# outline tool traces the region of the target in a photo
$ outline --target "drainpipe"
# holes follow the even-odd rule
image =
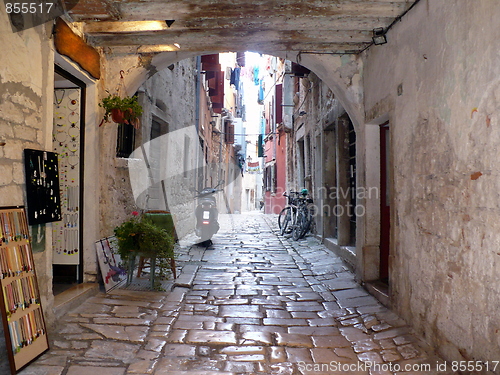
[[[221,179],[221,175],[220,177],[222,166],[222,151],[223,135],[225,135],[224,131],[225,121],[226,119],[230,117],[230,113],[226,111],[224,116],[221,117],[221,130],[220,134],[219,151],[219,166],[217,176],[217,183],[219,183]]]
[[[197,133],[199,132],[200,118],[200,94],[201,72],[201,56],[197,56],[196,59],[196,68],[195,89],[196,93],[195,94],[196,105],[195,114],[195,125]]]
[[[201,56],[196,56],[196,65],[195,88],[195,125],[196,133],[199,139],[200,123],[200,96],[201,74]],[[200,175],[200,171],[203,171],[203,155],[200,156],[200,145],[196,149],[196,164],[197,166],[195,176],[195,185],[198,189]],[[205,150],[201,150],[202,155]]]

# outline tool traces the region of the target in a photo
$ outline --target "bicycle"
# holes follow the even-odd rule
[[[290,195],[287,195],[286,192],[282,195],[287,197],[288,203],[286,207],[282,209],[278,217],[278,223],[280,230],[280,235],[288,234],[292,232],[293,226],[295,223],[297,208],[296,202],[298,198],[300,193],[296,192],[290,191]]]
[[[308,192],[307,189],[303,189],[301,193],[302,196],[298,198],[298,206],[295,224],[292,231],[292,239],[297,240],[303,238],[307,234],[310,229],[312,222],[313,216],[311,212],[310,204],[312,204],[313,200],[307,197]]]
[[[296,240],[303,238],[310,228],[312,220],[312,216],[308,206],[313,200],[306,197],[308,193],[307,189],[304,189],[300,192],[296,192],[290,191],[290,195],[284,194],[288,199],[288,205],[284,208],[283,208],[278,217],[278,222],[281,235],[292,233],[292,238]]]

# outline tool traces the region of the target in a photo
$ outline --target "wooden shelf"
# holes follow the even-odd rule
[[[10,367],[12,375],[16,374],[19,370],[46,351],[49,347],[46,329],[36,275],[28,227],[24,208],[0,208],[0,277],[0,287],[2,295],[0,299],[0,307],[4,332]],[[24,308],[18,306],[28,300],[34,300],[38,302],[30,302],[29,306]],[[17,236],[17,240],[11,239],[13,235]]]

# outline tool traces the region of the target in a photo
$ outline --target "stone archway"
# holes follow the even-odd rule
[[[308,68],[327,84],[349,115],[358,133],[364,121],[362,78],[362,60],[355,55],[313,54],[303,54],[296,52],[278,52],[275,56],[293,61]],[[119,84],[120,70],[125,71],[125,80],[128,93],[132,94],[150,77],[174,63],[182,60],[200,55],[223,52],[221,51],[203,51],[198,53],[163,52],[154,56],[141,54],[131,55],[110,54],[105,56],[105,86],[110,91]]]
[[[364,121],[362,75],[362,60],[354,55],[314,54],[302,54],[295,52],[286,52],[284,53],[276,53],[275,56],[296,62],[306,67],[317,75],[330,89],[346,111],[349,116],[357,134],[358,143],[356,159],[359,170],[356,186],[364,186],[364,164],[365,157],[364,146]],[[107,54],[104,63],[104,84],[109,92],[114,91],[120,82],[120,70],[124,71],[125,84],[128,94],[132,95],[138,90],[140,86],[156,73],[168,68],[171,64],[201,55],[222,52],[220,51],[204,51],[199,53],[193,52],[184,53],[176,52],[165,52],[154,55],[149,54]],[[364,245],[364,222],[356,226],[357,249],[362,249]],[[103,155],[108,155],[103,160],[112,160],[113,147],[102,142],[101,150]],[[112,129],[106,128],[101,133],[102,140],[113,139]],[[116,171],[117,166],[101,165],[103,171],[113,166]],[[101,191],[106,195],[107,184],[103,185]],[[115,172],[110,170],[108,177]],[[362,216],[359,220],[364,221]]]

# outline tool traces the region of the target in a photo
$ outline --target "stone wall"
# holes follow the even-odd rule
[[[0,146],[0,206],[26,205],[23,154],[23,149],[28,148],[43,150],[51,150],[52,142],[51,134],[52,126],[53,68],[47,70],[48,66],[53,66],[53,55],[52,44],[49,38],[53,24],[42,25],[15,33],[11,29],[9,18],[3,6],[0,11],[0,38],[4,46],[0,55],[0,143],[6,142],[4,146]],[[47,250],[35,254],[38,281],[43,305],[50,325],[52,318],[50,312],[53,304],[52,287],[52,256],[50,244],[50,231],[51,225],[47,223]]]
[[[199,146],[198,137],[195,131],[196,113],[196,58],[190,58],[172,64],[170,69],[163,69],[144,81],[137,90],[144,112],[141,120],[142,124],[140,131],[136,131],[136,139],[135,146],[138,153],[142,157],[141,145],[144,145],[151,163],[155,166],[152,171],[150,187],[136,200],[132,193],[128,160],[115,157],[117,133],[116,124],[106,124],[101,131],[101,167],[103,183],[101,187],[101,236],[112,235],[113,228],[129,216],[132,211],[139,209],[167,209],[175,213],[178,222],[176,226],[180,237],[191,231],[194,225],[194,203],[193,194],[190,188],[194,188],[196,184],[195,173]],[[119,71],[116,66],[129,70],[137,69],[141,62],[134,59],[127,60],[122,56],[108,56],[105,65],[107,69],[107,89],[112,93],[119,83]],[[151,143],[151,126],[153,120],[161,123],[165,137],[160,137]],[[184,148],[185,142],[184,131],[189,140],[190,150],[187,165],[184,160],[185,155]],[[125,86],[130,96],[134,93],[128,83],[125,78]],[[169,206],[165,205],[163,189],[165,189]],[[182,168],[188,166],[187,176],[184,174]],[[173,201],[182,203],[173,207]],[[180,133],[180,137],[174,137],[176,132]],[[159,180],[165,180],[162,186]]]
[[[498,360],[500,356],[499,330],[500,286],[498,271],[500,264],[499,178],[500,118],[500,30],[497,25],[500,14],[500,4],[495,1],[456,0],[452,1],[425,0],[420,2],[388,32],[386,45],[371,47],[364,55],[364,76],[366,123],[382,118],[389,119],[391,131],[393,185],[392,190],[392,228],[390,270],[391,294],[394,308],[450,360]]]

